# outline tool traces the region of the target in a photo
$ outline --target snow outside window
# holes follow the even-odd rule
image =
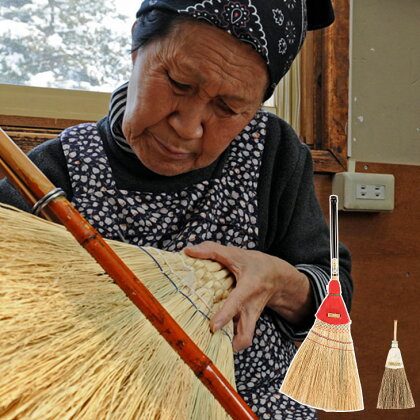
[[[131,28],[135,18],[135,13],[142,1],[133,0],[0,0],[0,83],[30,86],[110,92],[122,83],[128,80],[131,67],[130,49],[131,45]]]

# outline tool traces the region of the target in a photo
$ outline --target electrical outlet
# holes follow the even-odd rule
[[[350,211],[366,211],[370,212],[391,211],[394,209],[394,176],[389,174],[379,174],[348,172],[335,174],[333,181],[333,193],[339,197],[339,210]]]
[[[384,200],[385,198],[385,185],[360,184],[356,184],[356,199],[365,199]]]

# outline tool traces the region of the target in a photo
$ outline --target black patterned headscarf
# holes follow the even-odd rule
[[[144,0],[137,14],[137,18],[151,10],[156,9],[166,10],[207,22],[230,33],[241,41],[250,44],[264,59],[267,64],[270,83],[265,95],[265,100],[269,97],[280,80],[286,74],[303,43],[308,28],[307,5],[319,11],[318,5],[313,7],[315,0],[200,0]],[[322,18],[318,16],[313,29],[322,27]],[[318,4],[328,4],[332,13],[330,0],[316,0]],[[311,15],[308,22],[311,23]]]

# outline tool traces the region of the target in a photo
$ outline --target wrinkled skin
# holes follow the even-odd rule
[[[153,172],[170,177],[208,166],[216,160],[253,117],[260,106],[268,83],[268,76],[265,62],[250,46],[239,41],[226,32],[206,24],[195,22],[184,22],[179,24],[164,38],[155,40],[133,54],[133,71],[129,82],[127,106],[123,122],[124,135],[140,161]],[[238,351],[251,345],[256,322],[266,305],[276,311],[293,324],[303,323],[314,310],[310,284],[306,276],[285,261],[273,256],[260,252],[225,246],[212,242],[205,243],[187,248],[185,252],[192,257],[215,260],[226,266],[236,277],[236,287],[220,310],[212,319],[210,324],[213,332],[234,319],[236,328],[233,344],[234,350]]]
[[[210,241],[206,241],[198,245],[186,248],[185,252],[191,257],[214,260],[219,262],[229,269],[235,276],[237,284],[220,310],[211,320],[210,324],[211,330],[215,331],[227,324],[231,320],[235,320],[235,336],[233,340],[233,349],[238,351],[251,345],[256,323],[264,308],[268,307],[279,313],[285,319],[293,324],[305,324],[314,312],[314,305],[312,293],[309,281],[306,276],[289,263],[279,258],[258,251],[248,250],[230,246],[224,246]]]
[[[123,122],[123,133],[138,157],[146,167],[159,174],[171,176],[208,166],[218,158],[236,136],[252,118],[260,106],[268,80],[265,62],[250,46],[242,43],[223,31],[206,24],[184,22],[177,25],[170,35],[152,42],[139,51],[133,54],[133,71],[129,82],[127,106]]]

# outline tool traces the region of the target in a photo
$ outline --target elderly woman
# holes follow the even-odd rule
[[[109,115],[97,123],[83,124],[66,130],[56,139],[43,144],[32,151],[30,156],[55,184],[63,188],[74,205],[105,237],[172,251],[184,249],[191,256],[219,261],[235,274],[236,287],[222,308],[211,320],[211,329],[217,330],[233,319],[237,325],[234,339],[236,382],[239,393],[262,419],[316,418],[315,411],[281,395],[279,388],[296,349],[294,341],[304,338],[313,321],[314,313],[325,295],[329,269],[329,242],[328,229],[314,193],[310,151],[284,121],[260,109],[262,101],[270,96],[275,86],[287,71],[302,45],[307,30],[327,26],[333,20],[330,2],[293,0],[205,0],[200,2],[184,0],[149,0],[142,3],[133,27],[132,70],[130,81],[113,92]],[[350,258],[345,246],[340,246],[340,255],[343,296],[349,307],[351,297]],[[0,200],[30,210],[7,181],[1,181]]]

